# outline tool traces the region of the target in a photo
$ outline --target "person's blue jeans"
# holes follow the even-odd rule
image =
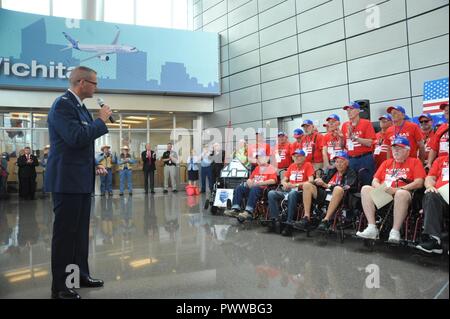
[[[250,213],[253,213],[257,201],[261,196],[263,192],[264,188],[257,186],[251,187],[250,189],[246,183],[241,185],[235,188],[233,199],[233,204],[232,209],[240,210],[241,209],[240,205],[243,199],[247,197],[247,203],[245,209],[247,211]]]
[[[288,194],[288,212],[287,223],[293,223],[294,216],[297,214],[297,205],[302,195],[302,193],[296,190],[292,190],[288,192],[274,191],[274,190],[269,192],[268,196],[269,202],[269,207],[270,215],[272,219],[277,219],[280,212],[280,207],[279,202],[285,198],[286,194]]]
[[[366,169],[362,171],[360,175],[360,183],[362,186],[367,185],[371,185],[373,177],[375,173],[375,163],[372,152],[367,154],[359,158],[350,158],[349,164],[350,168],[354,170],[357,174],[360,169],[364,168]]]
[[[120,193],[124,193],[124,189],[125,179],[127,179],[128,186],[128,190],[131,194],[132,190],[132,170],[128,169],[125,169],[120,171]]]
[[[112,192],[112,169],[110,168],[107,169],[108,173],[108,174],[104,176],[100,176],[101,183],[100,187],[101,189],[101,193],[104,194],[106,192]]]
[[[201,167],[201,192],[205,192],[206,190],[206,178],[208,181],[208,185],[211,192],[212,192],[213,188],[212,179],[212,173],[211,166],[207,166],[209,167]]]

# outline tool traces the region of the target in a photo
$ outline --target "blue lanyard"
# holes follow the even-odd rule
[[[397,134],[397,127],[394,127],[394,132],[395,138],[397,138],[401,132],[406,122],[405,120],[404,120],[401,126],[399,131],[398,132]]]

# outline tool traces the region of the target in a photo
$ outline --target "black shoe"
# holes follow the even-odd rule
[[[163,193],[166,194],[168,193],[168,190],[163,190]]]
[[[81,299],[81,297],[75,290],[71,289],[66,289],[68,290],[65,290],[57,292],[56,291],[52,291],[51,298],[54,299],[70,299],[74,300]]]
[[[317,230],[322,231],[328,231],[331,225],[331,222],[328,220],[322,220],[319,225],[317,229]]]
[[[290,224],[286,224],[284,228],[281,233],[282,236],[292,236],[292,225]]]
[[[104,197],[105,195],[105,193],[101,193],[101,195],[99,196]]]
[[[132,196],[134,194],[131,192],[130,191],[129,196]]]
[[[113,192],[109,192],[109,197],[113,197]]]
[[[103,280],[98,279],[94,279],[90,277],[86,277],[84,278],[80,278],[80,287],[91,288],[97,288],[105,286]]]
[[[441,243],[435,238],[429,235],[425,234],[423,234],[421,242],[415,247],[418,249],[425,252],[430,254],[433,253],[437,254],[441,254],[443,253],[443,249]]]
[[[118,194],[121,196],[122,196],[125,194],[123,193]]]
[[[155,191],[153,190],[152,189],[151,194],[155,194]]]
[[[301,229],[307,229],[310,225],[310,221],[307,217],[303,217],[300,221],[296,223],[296,227],[297,226]]]
[[[178,192],[175,188],[175,190],[173,190],[173,193],[177,193]]]

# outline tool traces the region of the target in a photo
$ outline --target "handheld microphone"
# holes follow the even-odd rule
[[[97,102],[100,107],[103,107],[105,104],[103,99],[101,98],[97,98]],[[111,116],[110,115],[109,119],[111,123],[115,123],[115,121],[113,117]]]

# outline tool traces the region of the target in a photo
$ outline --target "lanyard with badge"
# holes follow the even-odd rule
[[[449,173],[448,160],[447,162],[447,167],[444,167],[442,170],[442,181],[444,182],[448,182],[449,180]]]
[[[377,140],[377,144],[374,151],[374,155],[379,155],[382,151],[382,147],[384,139],[384,137],[381,138]]]
[[[397,180],[396,178],[400,172],[401,169],[399,168],[396,169],[395,166],[396,166],[396,162],[395,161],[393,165],[392,173],[391,175],[387,174],[385,176],[385,183],[387,187],[392,187],[393,182],[396,182]],[[398,183],[397,181],[397,185],[398,187]]]
[[[354,130],[359,124],[360,119],[358,121],[354,127],[352,122],[351,121],[348,128],[348,132],[349,138],[347,138],[347,148],[349,151],[353,151],[355,147],[352,139],[351,138],[352,135]]]
[[[395,134],[394,138],[397,138],[400,134],[402,131],[405,124],[405,121],[403,121],[402,125],[401,125],[399,130],[398,131],[397,133],[397,128],[395,125],[394,130],[394,136]]]
[[[448,129],[447,132],[442,135],[440,139],[439,147],[440,153],[448,153],[449,149],[449,140]]]

